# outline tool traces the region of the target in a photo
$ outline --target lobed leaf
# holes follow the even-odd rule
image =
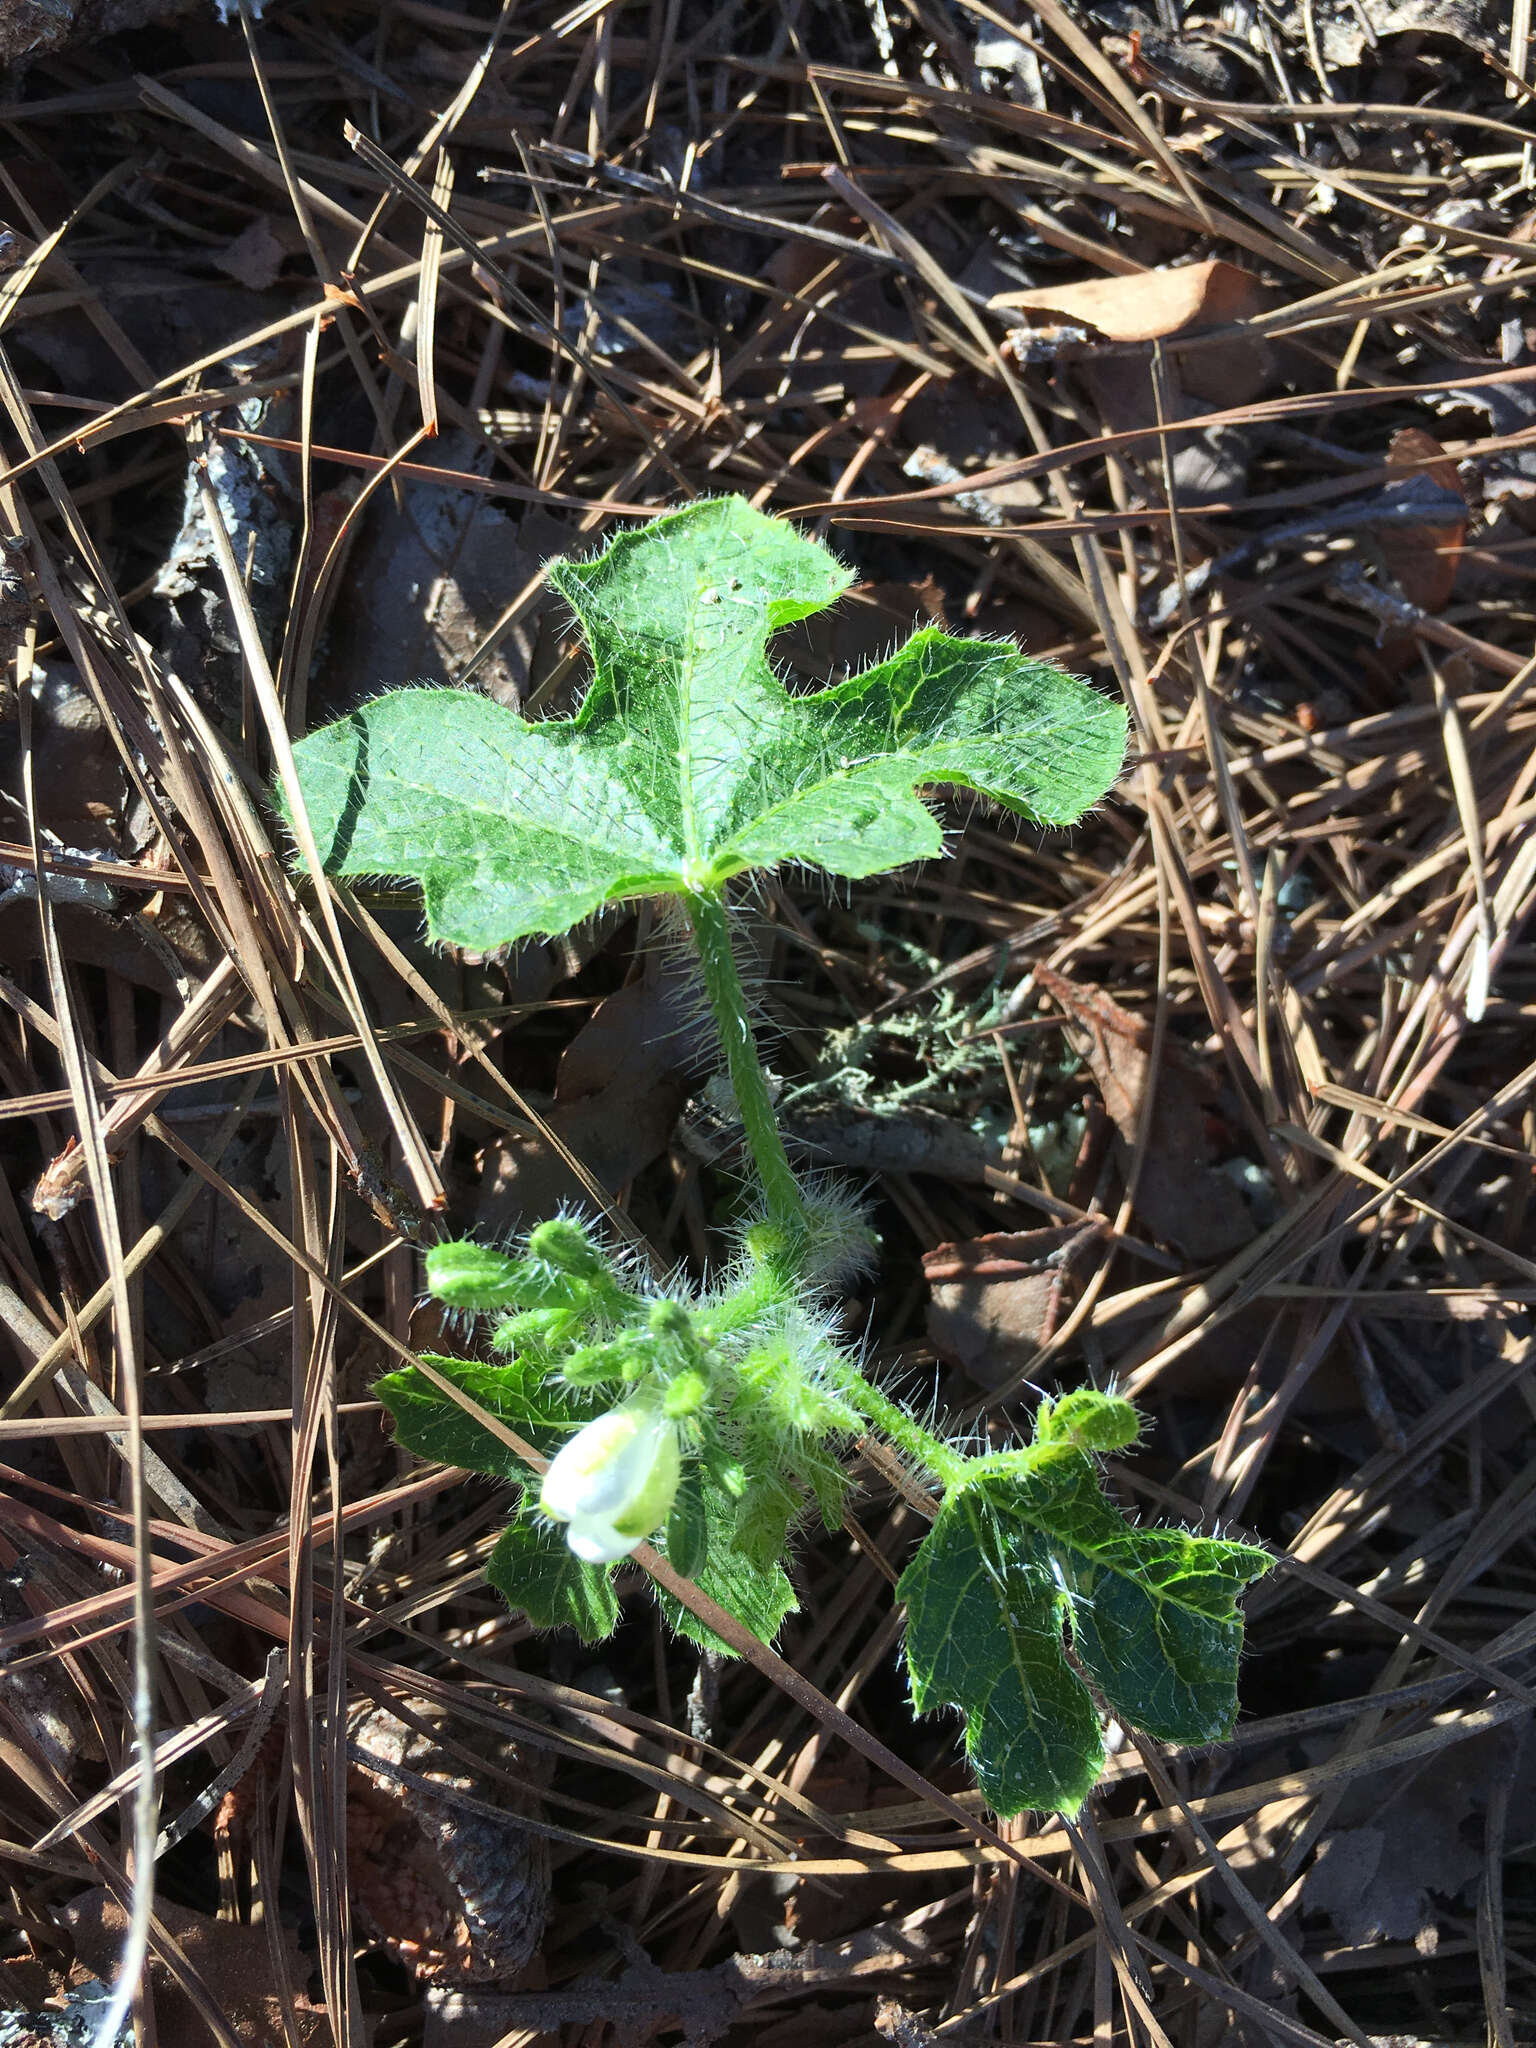
[[[952,1488],[931,1529],[898,1583],[898,1596],[907,1603],[907,1654],[913,1703],[920,1712],[956,1705],[964,1716],[966,1753],[980,1788],[995,1812],[1009,1816],[1031,1808],[1076,1812],[1098,1777],[1104,1754],[1099,1719],[1089,1692],[1067,1664],[1061,1635],[1066,1596],[1053,1577],[1049,1547],[1032,1532],[998,1519],[981,1486]]]
[[[964,640],[925,628],[888,660],[827,690],[792,696],[770,670],[769,634],[834,602],[852,578],[824,548],[736,498],[700,502],[618,537],[590,561],[550,563],[548,578],[579,616],[592,660],[592,682],[575,717],[533,723],[471,692],[421,688],[393,691],[299,742],[295,751],[305,803],[328,873],[405,875],[421,882],[431,935],[484,952],[529,934],[558,934],[605,904],[659,894],[718,889],[735,876],[795,859],[856,878],[941,852],[941,827],[916,791],[941,784],[975,790],[1027,819],[1069,824],[1101,797],[1119,771],[1126,736],[1123,710],[1085,684],[1004,644]]]
[[[1024,1451],[980,1460],[973,1476],[954,1487],[897,1589],[908,1606],[908,1656],[913,1700],[919,1711],[952,1704],[964,1715],[967,1753],[982,1789],[998,1812],[1009,1815],[1031,1808],[1076,1812],[1103,1765],[1099,1715],[1084,1675],[1121,1720],[1161,1740],[1210,1741],[1229,1733],[1237,1711],[1237,1665],[1243,1635],[1237,1595],[1274,1563],[1269,1553],[1252,1546],[1175,1530],[1136,1527],[1105,1497],[1092,1458],[1071,1440],[1049,1440]]]
[[[1076,1659],[1119,1718],[1160,1740],[1187,1743],[1215,1740],[1229,1733],[1237,1712],[1237,1667],[1242,1641],[1242,1621],[1235,1602],[1245,1586],[1272,1568],[1272,1555],[1254,1546],[1179,1530],[1133,1526],[1105,1496],[1091,1460],[1075,1450],[1052,1450],[1006,1498],[1009,1518],[1030,1527],[1049,1543],[1070,1588],[1069,1622]]]

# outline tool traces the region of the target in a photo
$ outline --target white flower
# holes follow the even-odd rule
[[[678,1489],[681,1464],[676,1427],[655,1402],[641,1396],[593,1420],[576,1433],[556,1455],[543,1477],[540,1506],[552,1520],[567,1524],[567,1543],[576,1557],[593,1564],[612,1562],[628,1554],[666,1519]]]

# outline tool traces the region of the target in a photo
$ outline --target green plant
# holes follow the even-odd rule
[[[487,1360],[432,1357],[379,1383],[401,1440],[416,1452],[514,1481],[520,1505],[489,1561],[489,1577],[533,1622],[600,1639],[617,1625],[613,1562],[650,1535],[679,1572],[766,1641],[795,1605],[784,1560],[793,1524],[814,1504],[830,1528],[844,1512],[840,1446],[858,1431],[879,1430],[935,1491],[936,1520],[901,1578],[914,1704],[960,1710],[976,1779],[997,1811],[1078,1807],[1102,1767],[1102,1708],[1162,1739],[1203,1742],[1228,1732],[1236,1709],[1237,1594],[1271,1562],[1254,1546],[1128,1523],[1102,1490],[1099,1455],[1134,1442],[1139,1422],[1127,1401],[1087,1390],[1042,1403],[1027,1447],[972,1453],[944,1440],[867,1380],[818,1305],[872,1245],[862,1214],[839,1188],[798,1175],[785,1154],[733,950],[727,890],[735,878],[793,860],[855,878],[942,852],[941,826],[916,791],[955,785],[1047,825],[1072,823],[1107,790],[1124,755],[1122,711],[1083,684],[1006,646],[922,630],[885,662],[815,694],[787,693],[767,663],[769,634],[832,603],[851,579],[826,550],[736,499],[698,503],[547,572],[583,625],[593,676],[575,717],[534,723],[462,690],[401,689],[308,737],[295,749],[305,804],[329,872],[412,876],[422,884],[431,936],[481,950],[564,930],[608,903],[669,897],[687,922],[758,1185],[734,1263],[700,1294],[630,1271],[575,1217],[545,1221],[516,1253],[463,1242],[436,1246],[427,1259],[428,1288],[450,1307],[494,1317]],[[441,1389],[443,1378],[553,1462],[544,1481]],[[671,1622],[698,1642],[716,1638],[665,1592]]]

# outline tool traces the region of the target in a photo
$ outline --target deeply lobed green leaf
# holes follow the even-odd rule
[[[1008,646],[922,630],[888,660],[830,689],[793,697],[774,676],[765,653],[770,633],[833,603],[852,579],[823,547],[735,498],[700,502],[617,538],[592,560],[552,562],[547,575],[582,621],[593,677],[574,718],[533,723],[472,692],[418,688],[393,691],[301,741],[294,749],[306,806],[327,871],[340,875],[407,875],[421,882],[432,936],[487,951],[529,934],[558,934],[605,904],[650,895],[716,889],[743,872],[798,860],[856,878],[941,852],[941,828],[916,791],[941,784],[971,789],[1045,824],[1070,824],[1103,795],[1120,768],[1126,734],[1123,710],[1079,681]]]
[[[950,1494],[897,1589],[908,1606],[907,1651],[914,1704],[921,1712],[949,1704],[964,1715],[967,1753],[981,1787],[998,1813],[1012,1814],[1033,1808],[1075,1812],[1103,1767],[1102,1735],[1090,1683],[1125,1724],[1177,1743],[1215,1740],[1229,1732],[1237,1710],[1237,1664],[1243,1635],[1236,1596],[1274,1562],[1257,1547],[1175,1530],[1136,1527],[1106,1498],[1091,1456],[1064,1439],[982,1461]]]

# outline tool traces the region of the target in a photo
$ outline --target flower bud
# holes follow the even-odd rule
[[[469,1241],[453,1241],[432,1245],[426,1256],[426,1283],[428,1292],[451,1309],[483,1313],[510,1306],[517,1301],[520,1263],[494,1248]]]
[[[1054,1399],[1043,1398],[1034,1424],[1033,1439],[1036,1444],[1067,1442],[1095,1453],[1111,1452],[1136,1443],[1142,1422],[1133,1405],[1125,1398],[1082,1387]]]
[[[695,1416],[708,1400],[711,1384],[704,1372],[690,1368],[677,1374],[665,1388],[664,1405],[666,1414],[675,1419]]]
[[[602,1254],[583,1225],[570,1217],[558,1217],[544,1221],[535,1227],[528,1237],[529,1255],[564,1274],[592,1280],[604,1273],[606,1268]]]
[[[681,1461],[676,1427],[653,1400],[632,1399],[587,1424],[562,1447],[545,1472],[539,1505],[552,1520],[565,1523],[568,1546],[577,1557],[588,1563],[608,1563],[626,1555],[666,1520],[679,1486]]]
[[[647,1319],[650,1330],[659,1337],[669,1338],[685,1343],[693,1341],[695,1336],[693,1319],[688,1309],[683,1303],[670,1298],[661,1298],[651,1304]]]

